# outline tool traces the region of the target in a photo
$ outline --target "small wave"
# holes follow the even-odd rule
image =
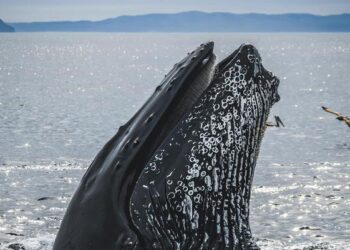
[[[0,243],[0,250],[18,249],[23,250],[52,250],[55,237],[55,235],[53,234],[44,234],[39,236],[31,238],[27,238],[18,240],[9,241],[2,243]]]
[[[330,243],[328,242],[314,243],[310,243],[290,244],[290,245],[283,242],[276,241],[267,239],[257,240],[258,245],[261,247],[261,250],[347,250],[350,242],[334,242]],[[9,242],[4,243],[0,243],[0,250],[4,250],[15,249],[14,246],[19,247],[16,249],[27,250],[51,250],[53,247],[55,235],[51,234],[46,234],[40,236]]]
[[[262,239],[264,240],[256,240],[260,248],[261,246],[261,250],[348,250],[349,242],[319,242],[299,243],[293,244],[266,239]]]

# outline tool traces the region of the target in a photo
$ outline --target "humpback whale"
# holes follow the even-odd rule
[[[262,66],[260,55],[252,45],[242,45],[214,68],[213,42],[208,42],[190,53],[169,72],[153,94],[140,109],[99,152],[84,176],[68,207],[55,241],[54,250],[97,249],[259,249],[253,241],[249,224],[249,202],[254,170],[270,109],[279,99],[277,91],[279,80]]]

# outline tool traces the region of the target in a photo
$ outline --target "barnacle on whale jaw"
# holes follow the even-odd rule
[[[270,100],[272,105],[280,100],[280,97],[278,93],[279,79],[270,71],[266,70],[262,64],[262,60],[260,55],[257,49],[253,45],[247,44],[242,44],[241,46],[219,63],[216,67],[216,76],[219,72],[227,74],[229,73],[231,67],[236,64],[234,62],[238,63],[239,65],[243,65],[242,73],[247,75],[247,77],[252,77],[253,83],[260,86],[259,87],[265,90],[267,95],[265,98]],[[238,69],[232,69],[237,73]],[[247,84],[247,88],[253,86]],[[235,79],[238,84],[239,79]]]

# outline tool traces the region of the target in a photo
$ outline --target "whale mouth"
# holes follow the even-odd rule
[[[147,105],[156,107],[154,108],[149,108],[150,114],[145,122],[154,123],[154,128],[155,134],[151,134],[145,139],[150,141],[151,147],[154,150],[149,150],[147,157],[144,158],[144,165],[159,146],[181,119],[183,117],[191,110],[193,106],[211,83],[214,74],[216,57],[213,51],[214,45],[213,41],[202,44],[199,48],[188,54],[188,56],[178,63],[174,65],[174,67],[166,76],[162,83],[157,87],[153,96],[146,103],[135,116],[143,109],[148,109]],[[164,98],[168,102],[168,106],[161,107],[165,102]]]
[[[175,65],[175,72],[179,73],[176,68],[180,69],[180,75],[182,70],[189,66],[188,61],[190,62],[198,59],[198,61],[191,71],[182,75],[186,79],[181,83],[176,83],[178,76],[173,77],[164,87],[169,93],[176,84],[181,84],[181,87],[174,91],[174,93],[169,95],[169,98],[173,98],[173,103],[169,106],[168,114],[164,114],[165,117],[160,121],[163,125],[158,135],[159,137],[159,144],[165,138],[187,112],[189,112],[200,97],[210,84],[214,74],[214,66],[216,57],[213,51],[214,45],[213,41],[200,45],[199,52],[204,52],[200,55],[197,54],[198,50],[194,51],[187,56],[189,57],[185,62],[181,62]],[[172,76],[172,70],[168,75]]]
[[[189,112],[200,97],[212,83],[212,80],[232,67],[236,61],[245,61],[252,66],[254,78],[253,79],[260,83],[261,87],[269,93],[269,99],[272,105],[280,100],[280,96],[278,92],[279,80],[274,74],[263,66],[261,57],[257,49],[252,44],[243,44],[229,55],[218,63],[216,66],[214,65],[216,57],[213,52],[214,46],[214,42],[208,42],[199,47],[200,52],[206,51],[207,52],[202,54],[198,64],[192,71],[183,83],[183,89],[178,90],[182,98],[177,98],[177,101],[173,103],[172,109],[170,112],[173,114],[167,123],[168,125],[163,127],[162,131],[162,135],[159,140],[158,146],[164,138],[170,133],[172,128]],[[196,53],[198,49],[189,54],[190,62],[198,57]],[[181,62],[175,66],[185,68],[187,63]],[[173,72],[171,71],[169,75]]]
[[[153,154],[161,145],[177,125],[193,107],[205,92],[217,79],[238,62],[244,62],[244,64],[249,65],[249,70],[253,80],[260,86],[260,91],[266,93],[265,97],[269,102],[271,106],[280,100],[280,96],[278,92],[279,80],[274,74],[263,66],[261,57],[257,49],[252,44],[243,44],[225,58],[215,65],[214,42],[208,42],[201,45],[180,62],[176,64],[163,81],[163,83],[156,88],[156,93],[162,94],[171,92],[172,88],[178,84],[180,87],[175,90],[168,98],[172,98],[172,102],[166,112],[159,114],[160,119],[154,123],[156,123],[154,136],[150,135],[149,140],[152,145],[147,155],[143,159],[143,166],[145,166],[151,158]],[[132,192],[131,190],[136,182],[139,173],[137,173],[129,191]],[[160,97],[156,102],[161,103]],[[186,68],[187,72],[180,72]],[[178,79],[182,77],[182,82]]]

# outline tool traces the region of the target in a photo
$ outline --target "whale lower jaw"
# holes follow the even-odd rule
[[[138,231],[140,240],[146,249],[258,249],[252,240],[249,222],[249,202],[255,166],[270,109],[277,99],[278,79],[262,67],[260,55],[252,45],[243,45],[217,66],[213,80],[188,113],[180,121],[158,148],[140,174],[133,190],[130,206],[131,218]]]

